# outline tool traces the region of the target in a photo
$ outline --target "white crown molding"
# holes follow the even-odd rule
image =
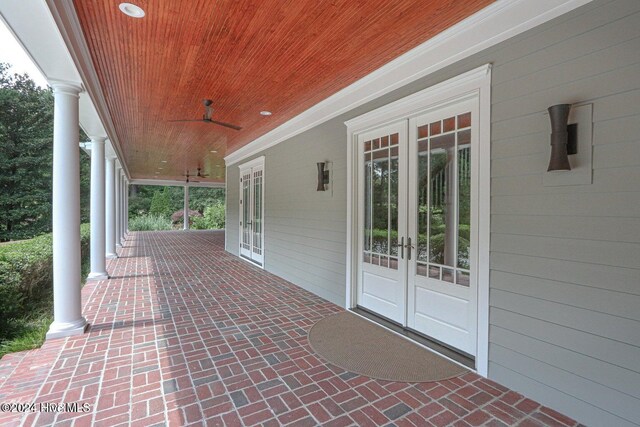
[[[465,93],[469,96],[476,96],[478,83],[488,76],[492,68],[492,64],[485,64],[462,74],[391,103],[347,121],[345,123],[348,133],[355,133],[370,129],[374,126],[380,127],[410,115],[423,114],[427,111],[420,110],[427,104],[429,109],[440,108],[449,103],[462,101],[460,96],[452,98],[452,90],[459,94]]]
[[[136,185],[142,185],[165,186],[178,186],[182,187],[186,186],[191,187],[223,188],[225,188],[225,182],[196,182],[198,183],[191,182],[187,183],[183,180],[166,180],[144,179],[132,179],[129,184]]]
[[[105,97],[96,72],[74,7],[72,1],[58,0],[46,0],[46,3],[71,57],[77,71],[85,87],[95,113],[106,131],[116,155],[122,162],[123,168],[127,177],[131,176],[124,160],[123,151],[116,132],[114,123],[108,110]]]
[[[254,159],[239,165],[238,167],[242,170],[243,169],[247,169],[258,166],[264,166],[265,158],[265,156],[261,156]]]
[[[225,157],[226,165],[232,165],[346,112],[416,80],[546,22],[592,1],[593,0],[499,0],[494,3],[446,30],[419,46],[404,54],[375,71],[324,100],[290,120]]]

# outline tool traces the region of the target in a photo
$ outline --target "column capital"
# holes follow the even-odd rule
[[[53,89],[55,95],[56,94],[61,93],[78,97],[79,93],[83,92],[82,85],[76,82],[65,81],[61,80],[49,80],[49,83]]]
[[[106,136],[89,136],[90,139],[92,143],[97,143],[104,144],[107,138]]]

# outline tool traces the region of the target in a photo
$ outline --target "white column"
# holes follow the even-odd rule
[[[80,236],[80,190],[79,145],[79,101],[80,85],[63,82],[52,82],[54,97],[53,177],[52,206],[53,230],[53,277],[54,299],[54,320],[47,333],[47,339],[83,334],[87,326],[87,320],[82,316],[81,295],[81,259]]]
[[[124,227],[125,237],[129,232],[128,226],[129,214],[129,193],[130,185],[128,180],[125,180],[125,208],[124,223]]]
[[[121,205],[122,201],[121,180],[121,168],[116,166],[115,183],[115,195],[116,193],[115,201],[116,199],[115,208],[115,235],[116,249],[121,248],[121,243],[120,239],[121,235],[120,231],[121,229]]]
[[[117,258],[116,247],[116,178],[115,157],[107,157],[106,162],[106,234],[105,242],[106,244],[106,258]]]
[[[185,230],[189,230],[189,186],[185,185],[184,187],[184,191],[183,224],[183,229]]]
[[[125,198],[126,200],[125,191],[125,178],[124,171],[125,170],[121,169],[120,186],[121,195],[120,214],[120,242],[123,246],[125,239],[125,226],[124,222]]]
[[[106,136],[91,136],[91,172],[90,215],[91,238],[90,243],[90,261],[91,267],[88,279],[93,280],[102,280],[108,278],[106,270],[105,254],[105,156],[104,158]]]

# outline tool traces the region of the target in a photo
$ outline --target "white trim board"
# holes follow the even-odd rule
[[[346,122],[347,129],[347,205],[346,281],[345,308],[353,308],[356,304],[356,300],[358,253],[357,249],[358,235],[358,205],[357,154],[357,140],[358,134],[384,125],[402,118],[409,118],[471,97],[479,99],[479,142],[478,153],[479,159],[478,182],[478,268],[476,372],[484,377],[488,376],[489,319],[489,266],[490,244],[490,162],[491,63],[482,66],[360,116]]]
[[[223,188],[225,188],[225,183],[217,182],[201,182],[195,183],[191,182],[187,184],[184,180],[166,180],[144,179],[133,179],[129,182],[134,185],[141,185],[164,186],[178,186],[182,187],[186,186],[191,187]]]
[[[553,19],[590,2],[591,0],[499,0],[446,30],[419,46],[404,54],[375,71],[324,100],[290,120],[225,157],[225,162],[229,165],[234,164],[368,102],[472,55]]]
[[[265,197],[266,179],[265,156],[261,156],[246,162],[238,166],[239,172],[238,214],[240,223],[243,219],[243,206],[239,206],[245,202],[243,188],[244,183],[242,181],[243,173],[248,171],[250,178],[250,209],[252,218],[256,218],[253,212],[255,206],[254,197],[254,169],[258,169],[262,172],[261,179],[261,198],[260,205],[261,209],[260,216],[262,220],[261,247],[261,251],[259,259],[254,259],[253,244],[253,239],[255,235],[252,228],[250,233],[251,237],[251,250],[249,251],[250,259],[243,252],[242,244],[243,240],[243,226],[239,223],[238,236],[238,257],[262,269],[265,269],[265,254],[266,250],[265,239]]]

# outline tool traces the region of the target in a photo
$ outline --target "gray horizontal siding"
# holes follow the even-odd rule
[[[264,268],[269,271],[339,305],[344,305],[345,295],[346,260],[346,160],[345,127],[333,123],[306,132],[261,153],[265,158],[265,237],[265,253]],[[235,236],[227,241],[227,250],[237,255],[238,245],[239,168],[237,164],[229,166],[228,185],[228,216],[233,228],[226,229]],[[316,192],[316,163],[320,161],[330,161],[334,184],[333,191]]]
[[[640,419],[640,263],[640,143],[638,121],[640,114],[640,2],[622,0],[610,2],[598,1],[544,26],[548,27],[495,52],[492,92],[492,197],[491,206],[490,377],[590,425],[637,425]],[[593,181],[592,185],[543,187],[542,174],[546,170],[549,126],[545,110],[551,104],[593,102]]]
[[[489,377],[590,426],[639,425],[640,415],[640,127],[640,3],[636,0],[596,0],[574,11],[408,85],[265,151],[266,173],[265,268],[336,303],[344,304],[346,207],[346,132],[342,122],[488,62],[492,63],[490,320]],[[552,104],[563,103],[593,103],[593,184],[550,188],[542,185],[548,161],[549,121],[545,110]],[[230,217],[228,249],[237,254],[237,164],[229,169],[228,213]],[[333,196],[315,192],[315,161],[334,161]]]

